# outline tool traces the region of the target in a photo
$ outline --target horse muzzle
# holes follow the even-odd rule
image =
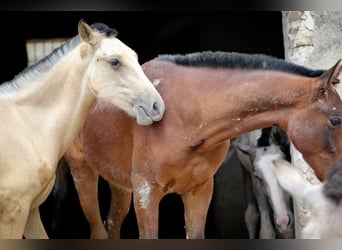
[[[165,105],[163,101],[157,101],[150,105],[148,106],[142,103],[138,104],[139,105],[134,105],[134,108],[136,116],[137,124],[142,125],[149,125],[153,123],[161,120],[164,114],[165,110]]]

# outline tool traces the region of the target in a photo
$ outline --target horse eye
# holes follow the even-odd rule
[[[337,126],[341,125],[341,119],[339,118],[332,118],[329,120],[331,125],[333,126]]]
[[[117,59],[111,59],[109,62],[112,66],[117,67],[119,67],[121,64],[119,60]]]

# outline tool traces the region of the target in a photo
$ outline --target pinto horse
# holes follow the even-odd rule
[[[342,239],[342,211],[341,207],[342,195],[342,158],[340,158],[327,170],[324,182],[317,184],[313,184],[303,178],[301,174],[287,161],[279,159],[274,161],[276,175],[281,186],[291,194],[296,199],[304,201],[307,205],[308,210],[311,215],[303,229],[301,230],[299,239]]]
[[[3,83],[0,87],[0,105],[1,121],[0,132],[1,136],[0,149],[1,154],[0,161],[0,238],[36,238],[48,238],[40,218],[39,206],[46,198],[53,187],[57,163],[79,132],[89,110],[96,97],[118,107],[133,118],[140,124],[147,125],[162,118],[164,111],[164,103],[161,97],[144,73],[137,59],[136,53],[116,38],[116,31],[101,23],[97,23],[90,26],[81,20],[78,26],[79,34],[34,65],[26,69],[11,81]]]
[[[94,103],[85,122],[80,134],[67,151],[65,157],[70,167],[83,211],[90,225],[92,238],[104,238],[108,236],[100,217],[97,195],[97,183],[99,174],[110,183],[112,195],[110,209],[107,222],[110,238],[119,238],[121,224],[130,207],[132,195],[138,223],[140,238],[158,238],[158,208],[161,200],[167,193],[176,193],[180,195],[184,205],[186,238],[204,238],[204,229],[209,205],[213,190],[213,177],[223,161],[230,145],[230,139],[259,128],[277,125],[287,131],[289,138],[315,170],[316,174],[321,178],[329,163],[333,163],[342,152],[342,130],[340,118],[342,114],[342,104],[334,85],[341,70],[339,62],[328,71],[312,70],[278,59],[262,55],[252,55],[211,51],[182,55],[168,55],[160,56],[144,64],[143,69],[148,78],[155,84],[166,105],[166,111],[162,120],[149,126],[137,126],[131,118],[118,109],[99,100]]]
[[[237,137],[234,142],[237,151],[237,155],[241,165],[244,179],[244,187],[247,204],[245,212],[245,220],[250,238],[260,238],[264,239],[271,238],[294,238],[294,222],[292,201],[289,194],[279,185],[275,172],[275,166],[272,160],[281,159],[285,159],[290,161],[290,143],[286,133],[277,127],[271,127],[250,132]]]

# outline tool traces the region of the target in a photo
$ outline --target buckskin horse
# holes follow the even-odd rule
[[[11,81],[3,83],[0,87],[0,105],[1,121],[0,132],[1,136],[0,149],[1,154],[0,161],[0,238],[36,238],[48,238],[40,219],[39,206],[46,198],[53,187],[57,163],[78,133],[85,119],[89,109],[96,97],[118,107],[137,121],[140,125],[148,125],[162,118],[164,111],[164,103],[159,94],[144,73],[137,59],[136,53],[116,38],[116,31],[101,23],[97,23],[90,26],[81,20],[78,26],[79,34],[34,65],[26,69]]]
[[[145,73],[156,86],[166,105],[166,111],[162,120],[149,126],[137,126],[134,120],[118,109],[99,100],[93,104],[80,134],[69,148],[65,156],[72,173],[83,211],[91,227],[91,238],[104,238],[108,237],[100,216],[97,195],[97,183],[99,174],[110,183],[112,195],[110,211],[106,222],[110,238],[119,238],[121,224],[129,209],[132,195],[139,228],[139,238],[158,238],[158,208],[160,200],[168,193],[176,193],[180,195],[184,205],[186,238],[204,238],[204,230],[208,208],[213,193],[213,177],[224,159],[230,144],[230,139],[256,129],[277,125],[288,133],[289,138],[311,166],[319,178],[323,177],[327,166],[334,162],[342,152],[342,130],[341,126],[342,104],[335,88],[341,68],[340,61],[329,70],[312,70],[270,56],[208,51],[183,55],[162,55],[146,63],[142,66]]]

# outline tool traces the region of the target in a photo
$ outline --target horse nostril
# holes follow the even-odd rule
[[[154,102],[153,105],[153,111],[159,111],[159,107],[157,102]]]
[[[291,219],[289,215],[288,218],[288,222],[287,226],[290,226],[291,222]]]

